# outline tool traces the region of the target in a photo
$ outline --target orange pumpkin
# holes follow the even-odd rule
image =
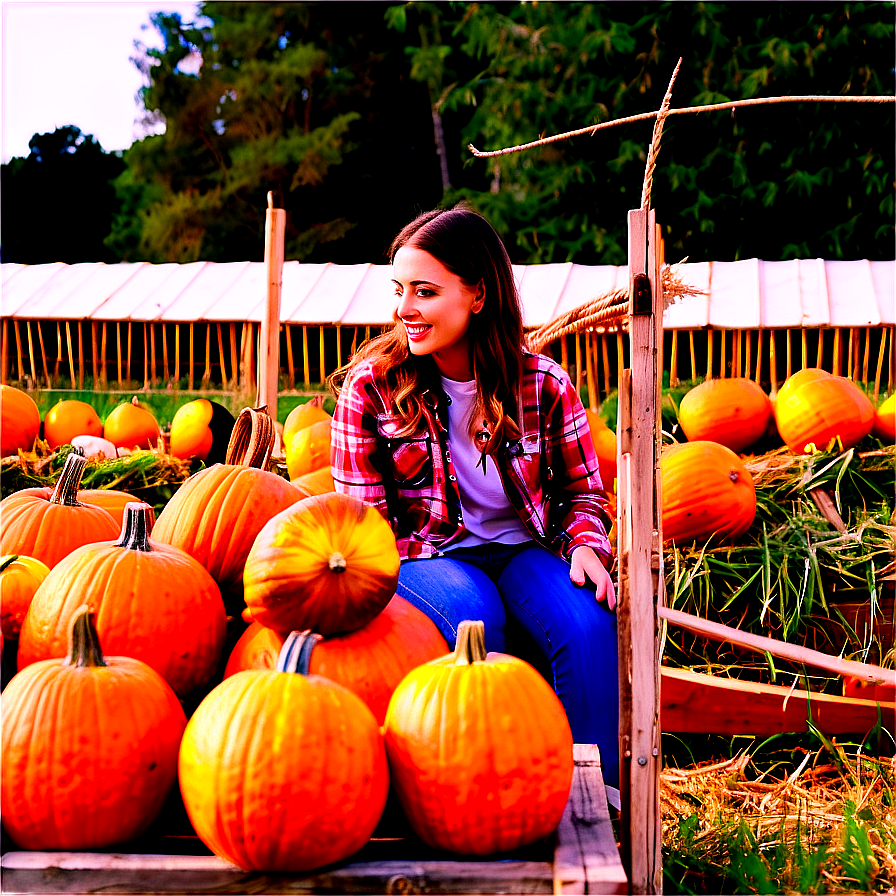
[[[872,429],[873,434],[883,441],[893,443],[896,439],[896,393],[893,393],[878,406],[875,413],[875,417]]]
[[[366,625],[356,631],[323,639],[314,645],[309,660],[309,671],[337,682],[357,694],[373,712],[379,724],[383,723],[389,700],[396,686],[412,668],[449,652],[448,645],[432,621],[410,603],[396,595],[390,601],[385,608]],[[275,668],[278,655],[288,635],[252,622],[237,642],[224,670],[224,678],[246,669]]]
[[[529,663],[502,653],[486,653],[483,622],[463,621],[459,626],[455,652],[411,670],[392,695],[383,728],[394,790],[414,832],[428,845],[460,854],[486,855],[522,847],[550,835],[559,823],[569,796],[574,766],[572,733],[560,700],[541,675]]]
[[[291,480],[292,484],[306,492],[310,496],[335,491],[335,486],[330,465],[302,475]]]
[[[352,631],[365,625],[384,609],[394,594],[398,578],[400,559],[392,529],[376,509],[354,497],[335,492],[305,498],[273,517],[258,534],[246,560],[243,579],[245,603],[251,617],[267,627],[281,631],[309,629],[324,635]]]
[[[78,400],[71,399],[61,401],[48,410],[44,419],[44,438],[53,449],[70,442],[77,435],[103,436],[103,425],[95,409],[88,403]]]
[[[67,656],[35,663],[12,677],[3,694],[2,756],[0,806],[4,826],[18,846],[31,850],[80,850],[100,848],[130,840],[142,833],[159,813],[175,781],[179,745],[186,722],[185,713],[169,685],[149,666],[131,657],[104,656],[85,606],[72,618]]]
[[[220,660],[226,632],[226,616],[219,588],[205,569],[187,553],[149,538],[154,512],[144,503],[129,504],[120,538],[116,541],[86,545],[69,554],[53,569],[36,592],[21,630],[18,654],[19,670],[36,661],[64,654],[67,633],[78,607],[86,602],[96,615],[96,628],[108,651],[142,660],[162,675],[179,697],[185,697],[209,681]]]
[[[98,488],[100,489],[80,489],[77,493],[77,500],[84,504],[101,507],[113,516],[120,530],[124,520],[125,507],[130,503],[139,502],[140,499],[126,492],[112,489]]]
[[[101,507],[80,503],[77,499],[78,488],[86,463],[84,456],[72,453],[68,455],[55,488],[33,488],[15,492],[0,502],[0,555],[19,554],[36,558],[52,568],[74,549],[88,543],[115,539],[120,529],[112,516]]]
[[[768,431],[772,416],[772,406],[769,397],[757,383],[743,376],[724,379],[709,379],[689,390],[680,401],[678,418],[681,428],[689,441],[707,440],[717,442],[736,452],[742,452],[761,439]]]
[[[786,381],[777,394],[774,407],[778,431],[785,444],[796,454],[810,453],[813,445],[819,450],[827,450],[838,438],[845,450],[854,446],[871,432],[875,417],[874,406],[864,393],[847,378],[836,376],[818,368],[808,368],[794,374]]]
[[[0,631],[5,639],[18,639],[22,623],[36,591],[51,570],[43,563],[32,557],[13,555],[0,558]]]
[[[592,441],[598,460],[601,480],[605,491],[610,492],[616,492],[617,464],[617,439],[616,434],[607,424],[599,414],[586,408],[586,414]]]
[[[305,429],[313,424],[323,422],[330,422],[330,415],[323,409],[323,396],[317,395],[306,402],[295,407],[289,412],[283,425],[281,437],[284,449],[288,450],[294,435],[301,430]]]
[[[662,498],[662,521],[664,542],[687,542],[711,537],[734,538],[746,532],[752,524],[756,511],[756,495],[753,480],[740,458],[730,449],[714,441],[694,441],[666,447],[662,452],[660,462]]]
[[[330,468],[331,418],[314,423],[294,433],[286,451],[286,460],[288,472],[291,479],[325,468]]]
[[[296,640],[290,636],[276,670],[246,670],[227,678],[204,698],[189,721],[181,745],[178,769],[183,801],[196,834],[213,853],[249,871],[305,871],[347,858],[367,843],[383,813],[389,788],[389,776],[382,736],[372,713],[356,694],[328,679],[308,673],[307,656],[292,648]]]
[[[103,436],[117,448],[136,449],[151,449],[156,447],[161,434],[158,422],[152,412],[141,405],[135,395],[130,402],[119,403],[108,415],[104,425]]]
[[[266,469],[273,446],[273,423],[263,411],[244,409],[239,416],[232,434],[225,463],[213,465],[196,473],[181,485],[159,515],[153,533],[155,539],[186,551],[206,568],[221,588],[229,611],[240,612],[235,604],[241,603],[243,571],[252,544],[264,525],[275,515],[304,497],[304,493],[280,476]]]
[[[228,443],[235,424],[235,418],[222,404],[205,399],[196,399],[181,406],[176,412],[171,422],[169,451],[172,456],[186,459],[194,456],[204,461],[208,465],[224,462]]]
[[[38,406],[27,393],[6,384],[0,384],[0,456],[16,455],[19,450],[28,451],[32,449],[39,434],[41,420]]]

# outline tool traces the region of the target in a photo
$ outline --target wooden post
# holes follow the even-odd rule
[[[879,397],[882,372],[888,339],[889,328],[883,328],[881,335],[881,340],[879,346],[878,356],[873,391],[873,402],[876,407]]]
[[[0,382],[4,383],[8,383],[8,353],[9,355],[8,342],[9,337],[8,330],[8,318],[2,318],[2,346],[0,346]]]
[[[678,336],[678,331],[673,329],[672,334],[670,364],[670,386],[677,386],[679,382],[677,370]]]
[[[238,389],[239,373],[239,367],[237,350],[236,345],[236,322],[232,321],[229,325],[229,330],[231,365],[231,370],[233,374],[234,382],[234,389]]]
[[[777,372],[777,368],[775,330],[769,330],[769,356],[770,378],[770,397],[774,398],[777,394],[778,385]]]
[[[604,392],[605,398],[609,395],[611,387],[611,379],[608,344],[608,337],[605,332],[601,337],[602,360],[604,369]],[[565,337],[563,341],[565,345]]]
[[[757,384],[760,383],[761,377],[762,354],[763,348],[763,336],[764,332],[761,328],[758,330],[757,341],[757,351],[755,373],[754,380]]]
[[[129,382],[131,379],[131,364],[132,342],[132,321],[128,320],[127,348],[126,373],[126,378]]]
[[[619,591],[617,613],[619,637],[620,703],[620,784],[622,812],[622,859],[629,872],[631,893],[662,893],[659,788],[660,752],[658,624],[657,605],[662,593],[661,500],[659,474],[662,341],[661,248],[653,213],[643,209],[628,213],[631,369],[626,369],[620,394],[618,430],[618,474],[620,518],[618,526]]]
[[[25,373],[23,363],[23,350],[20,330],[19,327],[19,321],[14,318],[13,323],[17,352],[16,352],[18,379],[19,383],[24,379]]]
[[[258,383],[256,407],[266,406],[268,415],[276,422],[279,379],[280,318],[286,211],[273,206],[273,192],[267,192],[268,206],[266,214],[264,259],[266,270],[266,297],[259,334],[257,379]],[[283,449],[275,449],[275,453],[280,454]],[[279,438],[274,441],[279,447]]]
[[[341,325],[337,322],[336,327],[337,360],[337,367],[343,367],[342,354]]]
[[[216,325],[217,339],[219,350],[219,363],[221,371],[222,385],[223,390],[227,388],[227,384],[230,380],[227,374],[227,370],[223,342],[223,335],[220,321]],[[237,378],[236,371],[232,371],[233,375],[234,389]]]
[[[560,337],[561,361],[561,365],[568,374],[569,372],[569,357],[567,340],[567,336],[565,335]]]
[[[693,329],[688,331],[689,337],[690,376],[690,378],[693,382],[697,378],[696,355],[694,333]]]
[[[580,335],[577,331],[574,335],[575,339],[576,378],[576,392],[581,398],[581,392],[584,380],[584,372],[582,368],[582,356]]]
[[[295,390],[295,376],[294,355],[292,341],[292,332],[290,324],[284,324],[287,355],[288,381],[288,387],[290,391]],[[337,341],[339,335],[337,326]]]
[[[867,385],[869,376],[870,353],[871,331],[870,327],[865,327],[865,337],[864,350],[862,364],[862,369],[861,382]]]
[[[822,327],[817,330],[818,335],[818,339],[816,357],[816,367],[821,369],[823,357],[824,335],[825,331]]]
[[[193,392],[194,374],[194,323],[191,321],[189,325],[188,370],[188,390]]]
[[[154,323],[149,323],[150,339],[150,385],[154,386],[157,380],[156,361],[156,332]]]
[[[706,330],[707,336],[707,358],[705,375],[705,379],[708,380],[713,378],[713,358],[714,336],[714,332],[712,328]]]
[[[596,360],[596,351],[594,347],[594,340],[592,331],[586,332],[586,344],[585,348],[586,356],[586,369],[587,387],[590,411],[598,411],[598,402],[594,368]]]
[[[117,364],[118,384],[119,391],[123,389],[123,361],[122,352],[121,329],[121,323],[116,321]]]
[[[176,323],[174,327],[174,360],[173,383],[175,392],[177,392],[179,388],[180,354],[180,342],[179,338],[180,330],[180,324]]]
[[[310,388],[310,370],[309,347],[307,325],[302,325],[303,352],[304,384],[306,390]]]
[[[83,337],[82,321],[77,321],[78,343],[78,377],[79,389],[83,391],[84,385],[84,360]]]
[[[101,326],[100,347],[100,374],[104,390],[108,388],[107,367],[107,362],[106,358],[107,352],[107,323],[104,321]]]
[[[833,353],[833,357],[832,372],[835,376],[839,376],[841,372],[842,355],[841,346],[841,332],[840,328],[834,328]]]
[[[37,370],[35,357],[34,344],[31,327],[31,320],[26,321],[26,327],[29,357],[31,369],[33,388],[39,388],[39,378]]]

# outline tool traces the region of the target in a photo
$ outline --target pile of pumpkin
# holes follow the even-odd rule
[[[391,528],[376,510],[334,490],[322,475],[317,495],[269,470],[274,425],[264,412],[246,410],[235,422],[224,461],[204,468],[183,484],[155,521],[151,507],[135,501],[124,508],[121,526],[106,509],[80,501],[85,456],[71,453],[54,489],[28,489],[0,501],[4,638],[17,640],[17,670],[4,689],[0,805],[5,829],[24,849],[89,849],[121,844],[145,832],[176,785],[196,834],[215,854],[247,870],[302,871],[346,859],[371,838],[393,791],[412,829],[427,845],[461,854],[495,854],[549,836],[559,822],[570,792],[573,768],[571,731],[558,698],[536,669],[511,656],[485,653],[483,623],[462,623],[453,653],[429,618],[395,594],[400,559]],[[226,650],[229,604],[249,623],[231,650]],[[295,438],[309,442],[311,426],[283,428],[288,458]]]
[[[687,441],[664,445],[660,457],[663,538],[666,543],[685,543],[710,538],[734,540],[748,531],[756,515],[756,487],[741,457],[760,442],[777,436],[794,455],[826,450],[839,443],[843,450],[856,446],[870,434],[891,445],[896,437],[896,392],[876,407],[852,380],[813,367],[793,373],[772,398],[755,382],[747,378],[708,379],[688,391],[679,403],[678,424]],[[615,507],[616,435],[595,411],[587,412],[604,485],[610,492],[610,505]]]

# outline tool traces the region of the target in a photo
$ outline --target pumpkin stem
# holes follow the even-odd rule
[[[94,621],[94,615],[87,605],[82,605],[74,613],[69,634],[67,655],[62,665],[85,668],[106,666]]]
[[[149,536],[155,521],[153,507],[143,502],[131,502],[125,506],[122,532],[116,546],[138,551],[149,552],[153,550]]]
[[[18,559],[20,555],[13,554],[3,557],[0,561],[0,572],[4,571],[4,570]]]
[[[303,631],[294,631],[289,634],[280,651],[276,667],[278,672],[290,672],[305,675],[309,674],[311,654],[315,646],[323,639],[321,635],[308,630]]]
[[[59,478],[49,499],[53,503],[73,507],[82,506],[76,497],[87,462],[86,458],[82,454],[73,452],[67,456]]]
[[[486,660],[487,654],[485,643],[485,627],[482,621],[463,620],[459,623],[454,654],[454,663],[458,665],[466,665]]]
[[[238,416],[231,434],[225,458],[225,464],[251,467],[266,470],[268,466],[275,443],[275,430],[273,421],[266,411],[266,405],[255,409],[244,408]]]
[[[347,565],[344,556],[338,552],[333,552],[328,559],[328,565],[330,570],[335,573],[341,573],[345,571]]]

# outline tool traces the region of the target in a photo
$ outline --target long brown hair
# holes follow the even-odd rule
[[[402,229],[392,242],[388,255],[391,264],[399,249],[407,244],[426,251],[469,285],[483,284],[485,300],[482,309],[471,317],[468,331],[477,398],[469,429],[474,438],[484,426],[489,435],[482,448],[484,454],[493,454],[504,440],[518,437],[517,400],[522,371],[522,350],[524,335],[521,306],[510,260],[503,242],[485,218],[470,209],[460,206],[446,210],[433,210],[420,215]],[[421,396],[424,390],[439,385],[439,374],[432,357],[411,355],[404,326],[395,315],[393,329],[362,345],[348,363],[331,375],[328,382],[337,395],[347,375],[358,362],[372,360],[376,375],[384,378],[393,395],[396,411],[405,422],[404,431],[411,432],[417,428],[422,413]]]

